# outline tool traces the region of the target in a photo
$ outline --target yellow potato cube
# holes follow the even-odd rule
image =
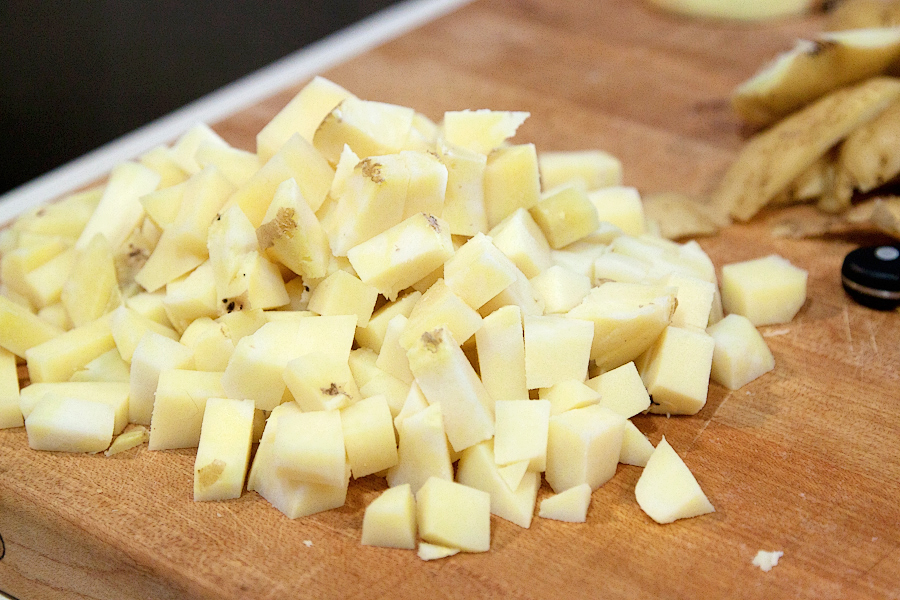
[[[222,147],[229,146],[217,133],[204,123],[197,123],[179,137],[169,150],[170,156],[188,176],[200,172],[201,168],[195,158],[196,152],[202,144],[215,144]]]
[[[540,505],[539,512],[539,517],[568,522],[586,522],[587,513],[590,503],[592,491],[590,484],[584,483],[543,499]]]
[[[114,416],[113,434],[118,434],[125,428],[129,421],[129,392],[127,383],[117,382],[55,382],[51,383],[33,383],[20,390],[19,407],[23,416],[27,418],[38,402],[48,396],[60,398],[71,398],[106,404],[112,408]]]
[[[716,511],[689,469],[663,436],[645,466],[635,487],[635,497],[642,510],[658,523],[670,523],[678,519],[702,515]]]
[[[217,167],[211,165],[193,175],[184,183],[183,196],[178,212],[173,222],[166,226],[174,242],[201,256],[207,250],[207,237],[210,226],[231,194],[235,191],[235,187]]]
[[[443,546],[436,544],[432,544],[425,542],[420,542],[418,546],[417,556],[424,561],[430,561],[453,556],[459,553],[460,549]]]
[[[597,229],[600,223],[596,209],[584,190],[575,185],[566,185],[545,192],[538,203],[532,207],[529,212],[543,232],[552,249],[560,249],[587,236]]]
[[[276,432],[273,449],[275,466],[280,475],[289,479],[328,486],[342,486],[346,462],[345,449],[340,413],[334,410],[286,414],[280,418]]]
[[[146,216],[160,227],[164,228],[174,222],[178,214],[183,199],[187,174],[182,171],[184,179],[180,183],[170,186],[161,186],[161,188],[140,197],[139,201],[145,210]]]
[[[164,230],[158,242],[147,260],[134,277],[134,281],[149,292],[155,292],[167,284],[190,272],[204,262],[207,258],[207,252],[199,253],[195,252],[181,244],[174,232]]]
[[[525,400],[501,400],[495,402],[495,425],[494,452],[495,460],[498,465],[505,465],[525,460],[529,461],[528,471],[542,472],[546,469],[547,438],[550,418],[551,404],[546,400]]]
[[[709,322],[709,317],[717,288],[714,283],[691,276],[678,273],[673,273],[662,280],[662,284],[677,289],[676,297],[677,303],[671,324],[680,327],[693,327],[705,330]]]
[[[282,376],[287,387],[294,399],[304,411],[318,411],[339,409],[354,403],[362,397],[353,378],[347,361],[332,354],[312,352],[290,360],[285,366]]]
[[[708,328],[707,332],[715,342],[711,371],[711,379],[731,390],[736,390],[775,368],[775,360],[763,337],[749,319],[737,314],[731,314]]]
[[[628,283],[643,283],[649,280],[653,265],[646,260],[610,251],[602,254],[594,260],[592,268],[592,281],[595,287],[609,281]]]
[[[645,233],[647,229],[641,199],[637,190],[631,187],[617,186],[612,186],[588,192],[588,197],[596,209],[599,221],[611,223],[627,234],[636,236]]]
[[[505,289],[482,306],[477,312],[485,318],[500,308],[507,306],[517,306],[523,315],[539,316],[544,314],[544,305],[543,300],[522,271],[516,267],[516,280]]]
[[[621,451],[626,419],[604,407],[594,405],[565,412],[550,418],[545,478],[554,491],[558,493],[585,483],[589,484],[592,490],[598,488],[615,474]]]
[[[69,380],[74,382],[81,381],[96,381],[129,382],[130,377],[129,364],[124,361],[117,350],[113,349],[99,356],[90,362],[82,369],[74,373]]]
[[[438,477],[449,481],[453,481],[453,469],[440,405],[434,404],[403,420],[398,429],[398,464],[387,471],[387,482],[392,488],[408,483],[415,494],[429,478]]]
[[[461,246],[444,265],[444,281],[450,289],[473,309],[478,309],[516,280],[516,268],[512,261],[497,248],[486,235],[478,233]]]
[[[599,404],[628,419],[650,408],[651,400],[634,362],[630,362],[589,380],[586,385],[598,392],[600,396]]]
[[[222,385],[222,373],[175,369],[168,369],[160,372],[152,413],[149,446],[149,450],[159,450],[179,448],[194,448],[198,446],[206,403],[209,398],[226,398]]]
[[[495,246],[514,262],[519,269],[529,278],[534,277],[552,265],[552,261],[550,253],[551,248],[544,234],[531,215],[526,209],[520,209],[515,211],[490,230],[489,235]]]
[[[109,314],[98,319],[75,328],[25,351],[25,356],[31,381],[36,383],[45,382],[65,382],[77,371],[99,356],[115,347],[115,343],[111,332]]]
[[[551,408],[550,415],[554,416],[570,410],[598,404],[601,400],[601,394],[579,379],[572,379],[559,382],[548,388],[540,388],[539,393],[539,398],[550,402]]]
[[[99,234],[80,249],[71,272],[61,291],[61,300],[75,326],[86,324],[115,309],[121,302],[121,296],[116,277],[116,270],[111,247],[105,237]]]
[[[415,111],[410,108],[373,101],[367,101],[351,96],[346,98],[323,119],[314,134],[313,144],[332,165],[337,163],[344,145],[349,145],[353,152],[363,159],[373,156],[399,152],[404,146],[411,130]]]
[[[793,265],[787,260],[777,255],[771,255],[763,258],[726,265],[722,268],[721,290],[723,306],[726,313],[735,313],[746,317],[756,326],[790,322],[805,303],[808,272]]]
[[[484,491],[490,495],[490,512],[524,528],[528,528],[531,522],[536,501],[537,492],[540,486],[541,478],[539,472],[523,472],[517,485],[513,488],[502,475],[495,459],[494,452],[495,444],[490,440],[486,440],[463,451],[459,460],[457,472],[457,482],[468,487]]]
[[[139,314],[166,326],[172,328],[165,311],[164,304],[165,293],[161,292],[152,293],[146,292],[140,292],[135,295],[125,299],[125,305]]]
[[[427,542],[434,543],[459,549],[465,552],[487,552],[490,548],[490,495],[483,491],[432,476],[416,494],[417,522],[420,537]]]
[[[447,437],[456,453],[494,435],[494,403],[463,352],[447,328],[441,327],[422,334],[408,352],[410,368],[420,388],[430,404],[440,403]]]
[[[185,331],[180,342],[191,349],[194,355],[194,368],[201,371],[224,371],[235,349],[235,343],[228,335],[223,325],[207,317],[201,317],[192,322]]]
[[[359,346],[370,349],[377,353],[381,350],[387,330],[388,325],[395,316],[400,315],[408,318],[417,302],[422,296],[421,292],[414,291],[399,297],[395,300],[387,303],[375,310],[366,326],[357,328],[355,339]]]
[[[409,182],[404,205],[403,220],[419,213],[441,216],[446,194],[448,176],[447,168],[434,153],[427,151],[415,151],[403,150],[400,155],[406,163],[409,176]]]
[[[320,283],[311,293],[308,306],[309,310],[324,316],[353,315],[357,316],[357,326],[362,327],[367,325],[374,309],[378,294],[378,290],[343,270],[337,270]]]
[[[466,304],[463,300],[453,293],[443,280],[439,280],[422,295],[409,315],[407,325],[400,339],[401,345],[408,349],[420,339],[423,333],[439,327],[446,327],[455,339],[462,343],[469,339],[482,326],[482,319],[479,313]]]
[[[258,133],[256,139],[258,157],[265,162],[272,156],[296,133],[312,144],[316,130],[327,115],[346,98],[353,96],[349,91],[323,77],[316,76],[308,83]]]
[[[555,264],[530,280],[531,285],[536,294],[540,296],[543,302],[545,314],[564,314],[582,302],[589,292],[592,286],[590,277],[570,270]]]
[[[392,417],[387,401],[383,396],[374,396],[362,400],[341,410],[340,415],[346,452],[352,475],[356,479],[394,467],[399,461]]]
[[[150,425],[155,397],[161,371],[173,369],[194,369],[194,352],[186,346],[174,340],[150,331],[140,339],[132,357],[129,385],[129,421],[137,424]]]
[[[382,493],[366,507],[363,519],[361,543],[364,545],[408,549],[416,549],[416,509],[415,498],[408,483],[400,486],[387,489]]]
[[[166,286],[166,295],[163,303],[168,318],[177,331],[182,333],[196,318],[207,317],[213,318],[219,315],[220,303],[216,301],[216,283],[211,262],[207,261],[200,265],[185,277],[169,282]]]
[[[372,287],[390,300],[394,300],[400,292],[418,281],[439,267],[454,254],[449,227],[445,221],[425,213],[417,213],[402,222],[350,249],[347,253],[347,257],[363,282]]]
[[[484,174],[488,158],[485,155],[443,143],[438,145],[439,158],[448,169],[447,184],[443,208],[442,217],[448,224],[452,234],[472,236],[478,233],[485,233],[488,229],[484,200]]]
[[[49,235],[57,235],[73,240],[77,239],[96,208],[104,192],[104,186],[98,186],[87,190],[71,194],[54,203],[36,207],[26,212],[13,222],[10,228],[12,232],[21,233],[26,232]]]
[[[494,227],[518,209],[529,209],[540,200],[540,181],[535,144],[523,144],[500,148],[489,155],[484,174],[484,202],[488,228]]]
[[[400,337],[407,324],[408,320],[404,315],[398,314],[389,322],[383,343],[376,362],[376,366],[391,375],[407,383],[411,384],[414,378],[409,366],[406,350],[400,343]]]
[[[51,395],[46,396],[36,404],[25,420],[25,424],[30,448],[37,450],[76,452],[99,452],[105,450],[111,443],[115,420],[113,408],[106,404],[83,399]]]
[[[231,499],[240,497],[249,462],[254,416],[253,400],[238,400],[218,398],[211,398],[207,401],[202,422],[199,443],[194,465],[194,501],[203,501]]]
[[[104,453],[105,456],[109,457],[126,451],[148,442],[149,438],[149,432],[144,426],[137,426],[116,436],[109,448]]]
[[[175,330],[150,319],[125,306],[120,306],[111,313],[109,321],[111,332],[116,343],[116,347],[122,359],[127,362],[131,362],[134,351],[141,339],[150,331],[176,341],[180,337]]]
[[[16,355],[24,358],[28,349],[49,341],[64,333],[62,329],[42,319],[26,308],[10,300],[6,297],[0,295],[0,346]]]
[[[7,350],[0,348],[0,429],[24,426],[24,419],[20,407],[19,383],[15,355]]]
[[[215,143],[205,142],[198,147],[195,155],[195,159],[200,167],[204,169],[210,166],[216,167],[235,188],[245,184],[262,166],[265,161],[260,159],[257,154],[249,152],[228,146],[221,146]]]
[[[619,459],[619,463],[642,467],[645,467],[654,450],[654,447],[647,437],[629,420],[626,423],[626,427]]]
[[[73,248],[68,248],[41,265],[24,274],[24,294],[36,308],[41,309],[60,301],[63,289],[76,262],[78,252]]]
[[[528,389],[526,385],[525,358],[525,349],[521,310],[515,305],[498,308],[484,319],[482,326],[475,334],[480,375],[485,388],[490,396],[495,400],[520,400],[528,397]]]
[[[573,181],[582,183],[588,191],[622,184],[622,166],[620,161],[610,154],[597,150],[587,150],[585,151],[571,151],[541,152],[538,156],[542,186],[544,190],[548,190]]]
[[[487,155],[501,146],[506,139],[514,136],[517,129],[531,115],[526,112],[493,111],[486,109],[478,110],[448,111],[444,114],[442,126],[444,137],[448,143],[476,152]]]
[[[710,373],[715,343],[712,337],[701,331],[679,328],[670,325],[648,351],[647,362],[640,373],[652,401],[649,412],[657,414],[696,414],[706,403]]]
[[[525,362],[526,384],[529,389],[550,387],[559,382],[571,379],[583,380],[586,378],[594,329],[593,324],[588,321],[559,316],[525,316],[523,320],[525,351]]]

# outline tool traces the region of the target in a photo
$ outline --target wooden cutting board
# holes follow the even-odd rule
[[[25,600],[60,598],[160,599],[167,598],[683,598],[900,598],[900,314],[875,312],[855,305],[841,291],[840,261],[856,244],[873,241],[833,236],[803,241],[772,237],[772,228],[784,220],[813,218],[812,210],[767,213],[700,242],[718,265],[777,252],[809,271],[809,300],[792,323],[762,329],[778,363],[774,371],[735,393],[711,384],[707,406],[695,417],[640,416],[634,421],[656,444],[663,434],[684,458],[716,508],[715,513],[660,527],[639,510],[632,491],[641,469],[621,465],[614,479],[594,493],[587,524],[569,524],[536,518],[528,531],[493,516],[491,552],[425,563],[412,552],[360,546],[363,509],[386,485],[372,476],[353,483],[346,507],[291,522],[253,492],[223,503],[192,503],[193,450],[150,452],[144,447],[113,457],[30,452],[24,429],[0,431],[0,532],[6,548],[0,563],[0,589]],[[361,97],[411,106],[438,120],[446,109],[481,108],[524,110],[532,114],[516,139],[535,142],[539,150],[602,148],[623,159],[626,183],[646,192],[669,190],[702,194],[712,187],[743,141],[740,123],[727,108],[730,89],[798,37],[819,30],[821,16],[764,25],[725,25],[682,19],[656,12],[639,0],[481,0],[324,73]],[[233,144],[253,150],[256,131],[300,88],[294,88],[215,126]],[[767,574],[750,563],[759,549],[784,551],[780,564]]]

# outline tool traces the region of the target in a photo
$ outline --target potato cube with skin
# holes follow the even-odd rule
[[[340,413],[336,410],[290,413],[280,418],[276,432],[273,449],[275,465],[278,473],[283,477],[308,483],[331,486],[340,486],[343,481],[346,462],[345,449]]]
[[[619,461],[621,463],[635,466],[644,467],[647,463],[654,450],[653,445],[645,435],[630,421],[627,421]]]
[[[439,267],[454,254],[449,227],[443,220],[426,213],[416,213],[398,224],[347,251],[347,257],[362,281],[371,286],[390,300],[394,300],[401,291],[412,285]]]
[[[573,409],[589,406],[600,403],[601,399],[601,394],[578,378],[561,381],[548,388],[540,388],[539,393],[540,399],[549,401],[551,406],[550,415],[554,416]]]
[[[591,322],[559,316],[525,316],[523,320],[525,355],[526,386],[530,389],[550,387],[559,382],[571,379],[578,379],[582,380],[586,377],[594,329]]]
[[[409,317],[415,305],[422,296],[421,292],[414,291],[399,297],[394,301],[385,304],[376,309],[366,326],[358,328],[355,335],[355,340],[360,347],[369,348],[376,352],[380,352],[387,330],[389,322],[398,315]]]
[[[175,369],[171,369],[160,372],[152,413],[149,450],[159,450],[181,448],[194,448],[198,446],[204,412],[207,400],[212,397],[221,398],[226,397],[222,384],[222,373]]]
[[[176,341],[153,332],[148,332],[138,344],[131,362],[129,389],[129,422],[150,425],[160,373],[170,369],[192,369],[194,365],[194,353],[191,349]]]
[[[661,524],[670,523],[678,519],[702,515],[716,511],[689,469],[663,436],[648,461],[635,487],[635,497],[642,510],[655,521]]]
[[[487,236],[478,233],[462,245],[444,264],[444,281],[449,288],[472,308],[476,310],[505,289],[516,280],[516,268],[513,262],[497,248]]]
[[[463,343],[479,330],[482,324],[482,316],[451,291],[442,278],[431,286],[422,296],[409,315],[407,325],[402,334],[400,340],[401,345],[408,349],[420,339],[423,333],[439,327],[445,327],[459,343]]]
[[[505,465],[525,460],[529,461],[528,471],[543,472],[546,467],[547,439],[549,425],[551,405],[548,400],[529,400],[503,400],[495,402],[495,425],[494,454],[497,465]]]
[[[266,252],[268,258],[285,266],[295,273],[307,278],[320,278],[326,275],[330,254],[327,235],[307,202],[303,197],[299,187],[294,179],[288,179],[279,185],[256,233],[260,249]]]
[[[551,418],[548,438],[546,480],[557,494],[586,482],[592,490],[598,488],[615,474],[621,451],[626,419],[606,408],[594,405],[589,407],[571,410]]]
[[[634,187],[612,186],[588,192],[588,197],[596,209],[599,221],[612,223],[628,235],[640,235],[646,232],[646,226],[642,203],[639,193]]]
[[[318,411],[340,409],[352,404],[361,398],[361,394],[353,378],[347,361],[331,354],[312,352],[290,360],[283,371],[283,378],[294,399],[304,411]]]
[[[460,457],[457,470],[457,483],[486,492],[490,495],[490,512],[524,528],[529,528],[533,516],[537,493],[541,481],[540,472],[523,472],[516,487],[511,487],[501,473],[494,456],[494,444],[490,439],[463,450]]]
[[[295,132],[278,150],[249,180],[235,191],[227,201],[226,206],[237,205],[245,213],[254,229],[260,226],[279,184],[293,177],[298,185],[301,193],[312,211],[316,212],[324,202],[334,178],[334,170],[320,153],[306,140]]]
[[[709,317],[716,291],[716,285],[711,282],[702,280],[696,277],[676,273],[672,273],[662,280],[662,284],[677,289],[676,298],[677,302],[671,324],[680,327],[693,327],[705,330],[709,322]]]
[[[427,542],[458,548],[465,552],[487,552],[490,548],[490,495],[486,492],[432,476],[416,494],[417,522],[420,537]]]
[[[805,303],[808,272],[793,265],[787,260],[777,255],[771,255],[767,257],[726,265],[722,268],[721,286],[722,300],[725,312],[739,314],[749,319],[755,326],[759,326],[790,322]]]
[[[34,383],[21,389],[19,399],[19,407],[23,416],[27,419],[34,408],[41,400],[48,396],[60,398],[71,398],[106,404],[112,408],[114,416],[113,434],[117,434],[124,430],[129,421],[129,392],[127,383],[117,382],[55,382],[51,383]]]
[[[599,404],[629,419],[651,407],[651,400],[634,362],[632,361],[587,381],[587,386],[595,390],[600,396]]]
[[[544,190],[548,190],[569,182],[575,181],[583,183],[588,191],[622,184],[622,166],[620,160],[605,152],[597,150],[587,150],[585,151],[571,151],[541,152],[538,157],[542,185]]]
[[[324,118],[315,132],[313,142],[315,146],[330,163],[336,164],[346,143],[362,159],[373,156],[400,152],[408,138],[415,112],[410,108],[378,102],[361,100],[351,96],[346,98]]]
[[[660,337],[648,351],[647,362],[640,374],[652,401],[649,412],[657,414],[695,414],[706,404],[711,367],[715,344],[714,339],[705,332],[668,326]]]
[[[352,315],[357,316],[357,326],[362,327],[367,325],[376,304],[378,292],[374,287],[363,282],[358,278],[342,270],[337,270],[320,283],[311,293],[308,306],[309,310],[323,316]]]
[[[278,151],[291,136],[297,133],[311,144],[316,131],[323,119],[346,98],[353,96],[349,91],[325,78],[316,76],[308,83],[260,131],[256,137],[258,157],[265,162]]]
[[[493,111],[486,109],[475,110],[451,111],[445,112],[442,125],[443,133],[447,142],[466,149],[486,155],[501,146],[506,139],[514,136],[517,129],[531,115],[526,112]]]
[[[442,413],[442,407],[438,404],[432,404],[423,410],[403,420],[398,428],[398,464],[389,469],[386,476],[388,484],[393,487],[409,483],[414,494],[418,491],[430,477],[438,477],[449,481],[453,481],[453,471]]]
[[[386,399],[382,396],[374,396],[362,400],[341,410],[340,415],[346,452],[352,475],[356,479],[391,468],[399,462],[394,432],[393,419]]]
[[[194,501],[203,501],[231,499],[240,497],[249,462],[254,416],[253,400],[239,400],[216,398],[210,398],[207,402],[203,417],[199,443],[194,465]]]
[[[0,348],[0,429],[24,426],[24,419],[20,407],[19,383],[15,355],[7,350]]]
[[[576,185],[567,185],[547,191],[543,194],[540,201],[530,209],[530,213],[543,232],[551,248],[558,250],[585,237],[597,229],[600,223],[596,209],[584,190]]]
[[[37,450],[72,452],[99,452],[105,450],[111,443],[114,428],[115,416],[113,408],[106,404],[83,399],[49,395],[38,402],[25,420],[25,424],[30,448]]]
[[[495,246],[514,262],[519,269],[529,278],[536,276],[552,265],[551,248],[544,234],[529,212],[523,208],[513,212],[489,231],[489,235]]]
[[[456,452],[494,436],[494,403],[463,352],[447,328],[441,327],[422,334],[408,352],[410,367],[420,388],[430,404],[440,403],[448,440]]]
[[[446,219],[452,234],[472,236],[478,233],[485,233],[488,229],[484,200],[484,189],[483,185],[487,159],[485,155],[443,142],[437,146],[438,155],[448,171],[447,185],[441,218]]]
[[[102,354],[114,348],[115,344],[110,327],[109,314],[98,319],[75,328],[25,351],[29,374],[32,382],[60,382],[67,381],[77,371]]]
[[[479,368],[482,381],[487,392],[495,401],[523,399],[528,397],[528,389],[526,385],[525,350],[521,310],[516,306],[512,305],[499,308],[484,319],[482,326],[475,334]]]
[[[540,200],[540,181],[535,144],[523,144],[504,147],[492,152],[488,159],[484,175],[484,203],[489,229],[494,227],[518,209],[529,209]]]
[[[408,483],[384,491],[366,507],[363,519],[361,543],[364,545],[408,549],[416,549],[416,509],[415,498]]]
[[[24,358],[28,349],[49,341],[63,333],[63,329],[43,320],[28,309],[0,295],[0,346],[16,355]]]
[[[730,314],[707,329],[707,333],[711,336],[715,343],[711,371],[711,379],[731,390],[736,390],[775,368],[775,360],[763,337],[749,319],[737,314]]]
[[[580,273],[574,272],[558,265],[553,265],[530,280],[533,289],[543,300],[545,314],[564,314],[582,302],[589,292],[592,286],[590,277]]]
[[[539,512],[539,517],[568,522],[585,523],[592,492],[590,484],[584,483],[543,499],[540,505]]]

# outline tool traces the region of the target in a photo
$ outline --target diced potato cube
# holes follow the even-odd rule
[[[78,251],[72,270],[61,291],[61,300],[67,310],[74,325],[79,326],[95,320],[117,307],[121,302],[121,293],[118,286],[112,248],[106,238],[100,233],[91,240]]]
[[[557,265],[553,265],[530,280],[533,289],[543,300],[545,314],[564,314],[582,302],[591,289],[591,279],[587,276]]]
[[[186,174],[191,175],[200,171],[201,167],[197,162],[195,156],[198,149],[203,144],[214,144],[224,147],[229,145],[217,133],[204,123],[197,123],[179,137],[169,150],[171,157]]]
[[[601,400],[601,394],[579,379],[570,379],[559,382],[548,388],[540,388],[539,393],[539,399],[550,401],[552,416],[574,409],[598,404]]]
[[[347,361],[337,356],[328,353],[312,352],[290,360],[283,371],[283,378],[294,399],[304,411],[320,411],[341,409],[360,399],[361,394],[353,378]]]
[[[168,318],[178,332],[183,333],[187,326],[196,319],[202,317],[208,317],[213,318],[219,315],[221,304],[216,301],[217,296],[216,283],[212,266],[209,260],[200,265],[185,277],[169,282],[166,286],[166,294],[164,305]],[[244,294],[247,290],[242,290],[240,294]],[[224,304],[230,306],[234,307],[234,304]]]
[[[366,507],[363,519],[361,543],[364,545],[408,549],[416,549],[416,509],[415,498],[408,483],[400,486],[387,489]]]
[[[551,403],[546,400],[525,400],[503,400],[495,402],[495,428],[494,451],[495,459],[498,465],[505,465],[524,460],[529,461],[529,471],[542,472],[546,467],[547,439],[550,417]]]
[[[485,155],[444,143],[437,146],[440,159],[447,168],[448,174],[442,217],[448,224],[452,234],[472,236],[478,233],[485,233],[488,229],[484,200],[484,189],[483,185],[487,159]]]
[[[375,396],[361,400],[341,410],[340,414],[347,457],[351,468],[352,476],[357,479],[395,466],[398,462],[397,446],[394,434],[393,419],[386,399],[382,396]]]
[[[388,323],[398,314],[408,318],[422,294],[416,290],[398,298],[394,301],[387,303],[375,310],[366,326],[357,328],[355,336],[356,342],[362,347],[371,349],[379,353],[387,331]]]
[[[698,278],[677,273],[673,273],[662,280],[662,284],[671,287],[677,288],[676,298],[677,302],[676,308],[673,314],[671,324],[680,327],[693,327],[705,330],[709,322],[709,317],[717,288],[715,284]]]
[[[409,174],[409,180],[404,207],[403,218],[404,220],[418,213],[422,213],[438,216],[442,215],[447,186],[448,176],[448,169],[432,151],[413,151],[405,150],[399,154],[406,163]]]
[[[183,195],[176,218],[166,228],[178,244],[200,255],[208,251],[207,242],[209,228],[229,197],[235,190],[234,186],[218,168],[210,165],[192,176],[184,184]]]
[[[115,414],[113,408],[107,404],[84,399],[61,396],[48,395],[38,402],[26,418],[25,423],[30,448],[37,450],[76,452],[99,452],[104,450],[111,444],[115,421]]]
[[[486,109],[477,110],[449,111],[444,113],[443,126],[444,136],[449,143],[486,155],[502,145],[505,140],[515,135],[516,130],[530,115],[526,112],[493,111]]]
[[[416,494],[417,522],[420,537],[427,542],[458,548],[465,552],[487,552],[490,548],[490,495],[480,490],[435,477],[431,477]]]
[[[314,134],[313,143],[323,156],[333,164],[337,163],[345,143],[362,159],[378,155],[396,153],[402,149],[409,135],[415,111],[410,108],[378,102],[361,100],[351,96],[346,98],[323,119]]]
[[[117,434],[124,430],[129,421],[129,392],[127,383],[115,382],[54,382],[50,383],[34,383],[21,389],[19,399],[19,407],[26,420],[36,405],[46,396],[84,400],[106,404],[112,408],[114,416],[114,423],[113,434]]]
[[[7,350],[0,348],[0,429],[24,426],[24,421],[20,406],[19,383],[15,355]]]
[[[372,314],[377,300],[378,292],[374,287],[361,281],[356,277],[342,270],[337,270],[316,286],[310,295],[308,309],[323,316],[347,315],[357,315],[357,327],[365,327]]]
[[[235,187],[243,185],[261,168],[265,161],[260,159],[257,154],[228,146],[221,146],[214,143],[205,142],[198,147],[195,156],[195,160],[204,169],[210,166],[215,166],[230,183]]]
[[[529,212],[524,208],[515,211],[490,230],[489,235],[495,246],[514,262],[519,269],[529,278],[536,276],[552,265],[551,248],[544,234]]]
[[[149,438],[149,431],[143,426],[137,426],[116,436],[109,448],[105,451],[104,455],[109,457],[126,451],[148,442]]]
[[[459,343],[463,343],[478,331],[482,324],[482,317],[451,290],[441,278],[424,293],[411,312],[409,316],[407,325],[400,339],[401,345],[408,349],[421,338],[422,334],[437,327],[446,327]]]
[[[436,544],[432,544],[425,542],[419,542],[417,556],[424,561],[430,561],[445,558],[456,555],[461,551],[457,548],[452,548]]]
[[[176,341],[153,332],[148,332],[139,342],[132,358],[130,374],[129,399],[129,420],[134,423],[150,425],[160,372],[171,369],[192,369],[194,364],[194,354],[191,349]]]
[[[391,375],[407,383],[412,383],[414,378],[409,366],[407,351],[400,343],[400,337],[407,324],[408,320],[404,315],[398,314],[389,322],[376,364],[376,366]]]
[[[63,333],[62,329],[43,320],[28,309],[0,295],[0,346],[16,355],[24,358],[26,351],[30,348],[49,341]]]
[[[237,400],[218,398],[209,398],[206,404],[194,466],[194,501],[203,501],[231,499],[240,497],[248,467],[254,418],[254,405],[252,400]]]
[[[598,228],[600,223],[596,209],[584,190],[576,185],[565,185],[545,192],[539,202],[530,209],[530,213],[543,232],[552,249],[560,249],[587,236]]]
[[[513,262],[497,248],[487,236],[478,233],[464,244],[444,263],[444,281],[450,289],[473,309],[478,309],[506,288],[516,280],[516,268]]]
[[[538,156],[542,186],[545,191],[573,181],[583,183],[588,191],[622,184],[622,166],[620,161],[610,154],[597,150],[586,151],[571,151],[541,152]]]
[[[530,389],[550,387],[556,383],[570,379],[582,380],[586,377],[594,329],[593,324],[587,321],[559,316],[525,316],[523,326],[524,332],[526,385]]]
[[[745,316],[756,326],[790,322],[805,302],[808,273],[778,255],[771,255],[763,258],[726,265],[722,268],[721,290],[723,305],[726,313],[735,313]]]
[[[523,272],[516,268],[516,280],[505,289],[481,307],[477,312],[485,318],[500,308],[507,306],[517,306],[523,315],[539,316],[544,314],[544,301],[536,291]]]
[[[453,472],[440,404],[432,404],[423,410],[403,420],[399,427],[398,464],[387,472],[387,482],[392,488],[408,483],[415,494],[429,478],[438,477],[449,481],[453,481]]]
[[[524,399],[528,397],[528,389],[526,385],[525,350],[521,311],[517,305],[500,307],[485,318],[481,327],[475,334],[479,368],[482,381],[489,395],[495,400],[509,400]]]
[[[454,254],[449,227],[443,220],[425,213],[416,213],[402,222],[350,249],[347,256],[362,281],[393,301],[401,291],[412,285],[439,267]],[[366,326],[364,321],[359,326]]]
[[[345,448],[340,413],[334,410],[287,414],[280,418],[275,436],[273,451],[276,469],[283,477],[304,482],[329,486],[342,486],[346,462]]]
[[[115,343],[111,332],[109,314],[80,326],[48,340],[25,351],[29,374],[32,382],[60,382],[67,381],[77,371],[102,354],[114,348]]]
[[[597,489],[615,474],[621,451],[626,419],[606,408],[597,405],[571,410],[551,418],[548,438],[546,479],[555,492],[558,493],[587,482],[592,489]]]
[[[647,437],[629,420],[626,424],[625,432],[619,462],[625,464],[642,467],[646,466],[647,462],[655,449]]]
[[[730,314],[707,329],[707,333],[711,336],[715,343],[711,371],[712,380],[732,390],[736,390],[775,368],[775,360],[763,337],[749,319],[737,314]]]
[[[584,483],[543,499],[539,509],[539,517],[568,522],[585,522],[592,492],[590,484]]]
[[[641,373],[642,378],[652,401],[649,412],[659,414],[696,414],[706,403],[710,373],[715,343],[705,332],[668,326],[652,348],[648,351],[647,362]]]
[[[541,479],[539,472],[523,472],[517,485],[513,488],[502,475],[496,461],[494,454],[494,445],[490,439],[463,450],[460,457],[457,470],[457,483],[486,492],[490,495],[490,511],[494,514],[524,528],[529,528],[532,518],[538,489]]]
[[[678,519],[702,515],[715,510],[702,490],[692,473],[664,437],[663,437],[648,461],[635,487],[635,496],[641,509],[655,521],[662,524],[670,523]]]
[[[140,314],[126,306],[121,306],[111,313],[109,324],[119,354],[124,361],[130,363],[137,345],[146,334],[151,332],[175,340],[180,337],[175,330]]]
[[[168,369],[160,373],[151,419],[151,428],[149,444],[149,450],[159,450],[179,448],[196,448],[199,443],[203,417],[207,400],[212,397],[221,398],[226,397],[222,385],[222,373],[174,369]]]
[[[612,223],[627,234],[637,236],[646,232],[646,226],[642,203],[638,191],[633,187],[613,186],[589,192],[588,196],[597,211],[599,221]]]
[[[504,147],[492,152],[488,159],[484,175],[484,202],[488,227],[492,228],[519,209],[529,209],[540,200],[540,179],[536,152],[534,144],[523,144]]]
[[[646,411],[651,405],[651,400],[634,362],[630,362],[589,380],[587,385],[598,392],[600,396],[599,404],[627,418],[631,418],[637,414]]]

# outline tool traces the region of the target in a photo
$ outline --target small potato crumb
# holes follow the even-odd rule
[[[767,572],[771,571],[772,568],[778,564],[779,560],[783,555],[783,551],[768,551],[760,550],[754,558],[752,564],[759,567],[762,571]]]

